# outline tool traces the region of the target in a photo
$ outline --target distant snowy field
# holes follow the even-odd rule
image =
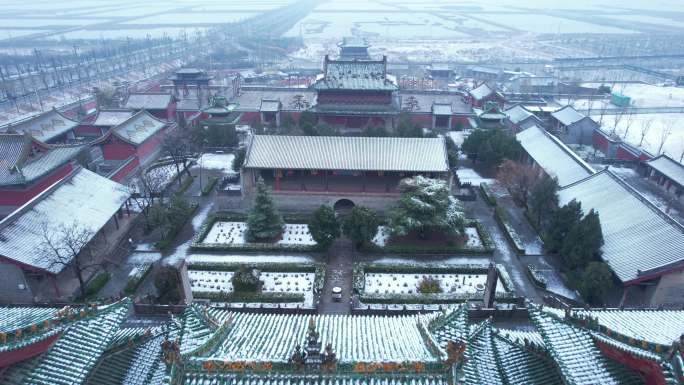
[[[201,166],[203,169],[212,170],[219,170],[227,174],[231,174],[235,172],[232,169],[232,165],[235,155],[233,154],[223,154],[205,153],[200,156],[197,161],[197,166]]]

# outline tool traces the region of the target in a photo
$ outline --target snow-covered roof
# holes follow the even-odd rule
[[[127,297],[120,302],[106,307],[98,311],[96,315],[87,317],[77,322],[66,329],[48,351],[37,359],[37,364],[24,379],[22,383],[35,384],[65,385],[80,384],[84,383],[90,372],[96,364],[112,339],[116,331],[127,317],[131,301]]]
[[[331,60],[326,55],[323,76],[318,78],[312,87],[317,90],[356,90],[385,91],[395,91],[399,88],[393,76],[388,76],[386,66],[387,66],[386,57],[381,60]]]
[[[122,123],[131,117],[135,112],[131,110],[120,109],[112,110],[103,110],[98,111],[95,119],[91,125],[98,126],[104,126],[108,127],[115,126]]]
[[[551,116],[558,120],[562,125],[568,126],[581,120],[585,118],[586,116],[580,113],[571,106],[569,105],[561,109],[551,113]]]
[[[278,112],[280,109],[281,104],[279,100],[275,99],[276,100],[270,99],[262,99],[260,109],[261,112]]]
[[[650,167],[654,169],[679,185],[684,187],[684,165],[676,161],[668,156],[664,154],[652,159],[645,163]]]
[[[565,187],[559,190],[559,202],[562,206],[574,199],[581,203],[584,214],[593,209],[598,212],[605,244],[602,249],[602,259],[608,263],[619,279],[626,283],[647,276],[657,276],[675,266],[684,265],[684,227],[671,218],[609,170],[604,170],[587,178]]]
[[[472,114],[472,109],[469,104],[465,99],[464,95],[460,93],[450,92],[430,92],[408,91],[403,90],[399,92],[400,96],[400,107],[404,110],[411,113],[432,113],[432,106],[436,104],[449,104],[453,114]],[[413,107],[413,110],[409,111],[407,109],[409,105],[408,101],[413,99],[415,100]]]
[[[571,314],[575,317],[590,317],[597,320],[598,324],[615,332],[621,335],[633,338],[637,340],[669,346],[678,339],[684,330],[684,310],[673,310],[665,309],[661,310],[651,309],[574,309]]]
[[[60,226],[69,226],[76,222],[81,228],[91,230],[93,237],[119,209],[129,196],[123,186],[86,169],[77,169],[60,181],[56,183],[0,221],[0,255],[19,263],[56,273],[62,270],[64,266],[52,266],[41,250],[41,246],[44,242],[43,231],[43,223],[49,230],[54,228],[53,235]]]
[[[615,385],[623,384],[622,378],[612,372],[609,359],[602,355],[600,350],[595,346],[590,332],[584,329],[566,323],[536,306],[532,305],[528,307],[531,320],[541,334],[549,354],[557,363],[565,383],[580,385],[592,385],[596,384]]]
[[[316,92],[305,88],[287,88],[265,87],[242,87],[239,94],[234,97],[230,102],[237,104],[236,111],[247,111],[256,112],[260,110],[262,99],[279,100],[281,103],[281,109],[285,111],[291,111],[304,110],[316,104]]]
[[[484,83],[479,86],[469,91],[470,95],[476,100],[482,100],[496,91],[491,88],[485,83]]]
[[[142,143],[146,140],[165,127],[168,123],[157,118],[150,114],[145,110],[141,110],[120,124],[112,128],[113,134],[125,141],[137,145]]]
[[[432,107],[432,113],[435,115],[445,116],[449,116],[453,113],[451,104],[449,103],[434,103]]]
[[[0,310],[0,332],[6,333],[18,329],[29,327],[34,324],[37,324],[53,317],[58,309],[53,307],[2,307]]]
[[[516,105],[504,111],[510,121],[514,124],[518,124],[523,121],[529,118],[537,118],[534,114],[526,109],[520,105]]]
[[[29,134],[37,140],[46,143],[66,133],[76,127],[79,123],[68,118],[54,108],[46,112],[16,123],[13,123],[4,127],[0,128],[0,132],[6,132],[25,133]]]
[[[547,132],[542,128],[535,125],[524,130],[518,133],[516,137],[530,157],[549,175],[557,178],[559,186],[565,186],[587,177],[595,173],[595,170],[585,162],[557,138]]]
[[[255,135],[253,138],[247,154],[245,164],[245,168],[276,169],[341,170],[393,171],[442,172],[448,171],[448,165],[444,138],[401,138],[379,137],[344,137]]]
[[[150,110],[165,110],[173,101],[173,95],[165,93],[130,93],[124,105],[125,109],[139,110],[143,109]]]
[[[85,147],[84,145],[64,146],[60,146],[40,145],[41,151],[33,151],[31,138],[27,135],[13,134],[0,134],[0,186],[16,185],[30,183],[49,173],[73,159]]]

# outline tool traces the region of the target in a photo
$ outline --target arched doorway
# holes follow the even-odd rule
[[[333,208],[335,212],[338,216],[342,216],[350,213],[351,211],[355,206],[354,202],[348,199],[340,199],[334,203]]]

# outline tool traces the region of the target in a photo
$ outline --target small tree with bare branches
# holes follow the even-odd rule
[[[177,178],[179,186],[181,185],[181,173],[185,172],[189,178],[191,175],[188,166],[189,155],[191,151],[191,140],[179,130],[170,133],[165,136],[162,143],[162,151],[171,158],[176,168],[177,174],[180,176]]]
[[[645,137],[647,136],[651,129],[654,122],[654,118],[653,118],[646,120],[641,124],[640,129],[640,140],[638,145],[640,148],[643,144]]]
[[[676,122],[675,120],[670,118],[671,119],[663,119],[662,124],[662,129],[658,138],[658,144],[657,155],[661,155],[663,153],[663,149],[664,145],[667,141],[671,134],[672,134],[673,128]]]
[[[511,160],[505,160],[500,168],[497,178],[511,193],[514,199],[519,202],[522,206],[527,207],[529,197],[532,189],[539,178],[539,173],[530,166]]]
[[[71,224],[61,224],[57,226],[51,226],[47,221],[41,222],[41,233],[42,243],[38,246],[46,263],[48,270],[53,271],[60,271],[66,268],[71,269],[78,280],[81,295],[85,295],[85,288],[84,273],[89,270],[102,264],[96,261],[92,254],[89,244],[95,235],[93,231],[74,220]]]

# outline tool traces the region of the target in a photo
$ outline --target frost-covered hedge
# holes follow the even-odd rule
[[[409,263],[393,264],[355,263],[353,269],[353,291],[362,303],[395,304],[433,304],[456,303],[484,298],[482,293],[450,293],[428,294],[413,294],[365,293],[365,273],[426,274],[486,274],[488,270],[488,264],[466,264],[460,265],[438,264],[415,264]],[[499,280],[507,292],[496,294],[497,300],[503,302],[518,302],[518,298],[512,281],[503,265],[496,264],[499,275]]]
[[[489,189],[489,186],[485,183],[481,183],[480,186],[480,191],[483,198],[490,206],[497,206],[497,201],[495,197]]]
[[[495,219],[504,233],[508,241],[518,254],[525,254],[525,246],[517,233],[510,223],[508,219],[507,215],[501,206],[495,208],[494,215]]]
[[[124,289],[124,294],[133,294],[151,270],[152,264],[150,263],[144,263],[136,266],[129,276],[126,285]]]
[[[199,299],[207,299],[218,302],[231,302],[254,303],[297,303],[304,302],[305,298],[304,294],[300,293],[260,292],[211,292],[193,291],[193,297]]]
[[[194,214],[194,213],[198,207],[198,203],[193,202],[189,204],[189,209],[184,220],[178,221],[174,227],[169,231],[166,238],[159,241],[154,244],[155,248],[159,250],[163,250],[169,247],[175,238],[178,233],[183,227],[186,223]]]
[[[538,271],[534,265],[528,263],[527,268],[527,272],[533,283],[540,287],[545,288],[547,287],[547,283],[548,283],[547,279]]]

